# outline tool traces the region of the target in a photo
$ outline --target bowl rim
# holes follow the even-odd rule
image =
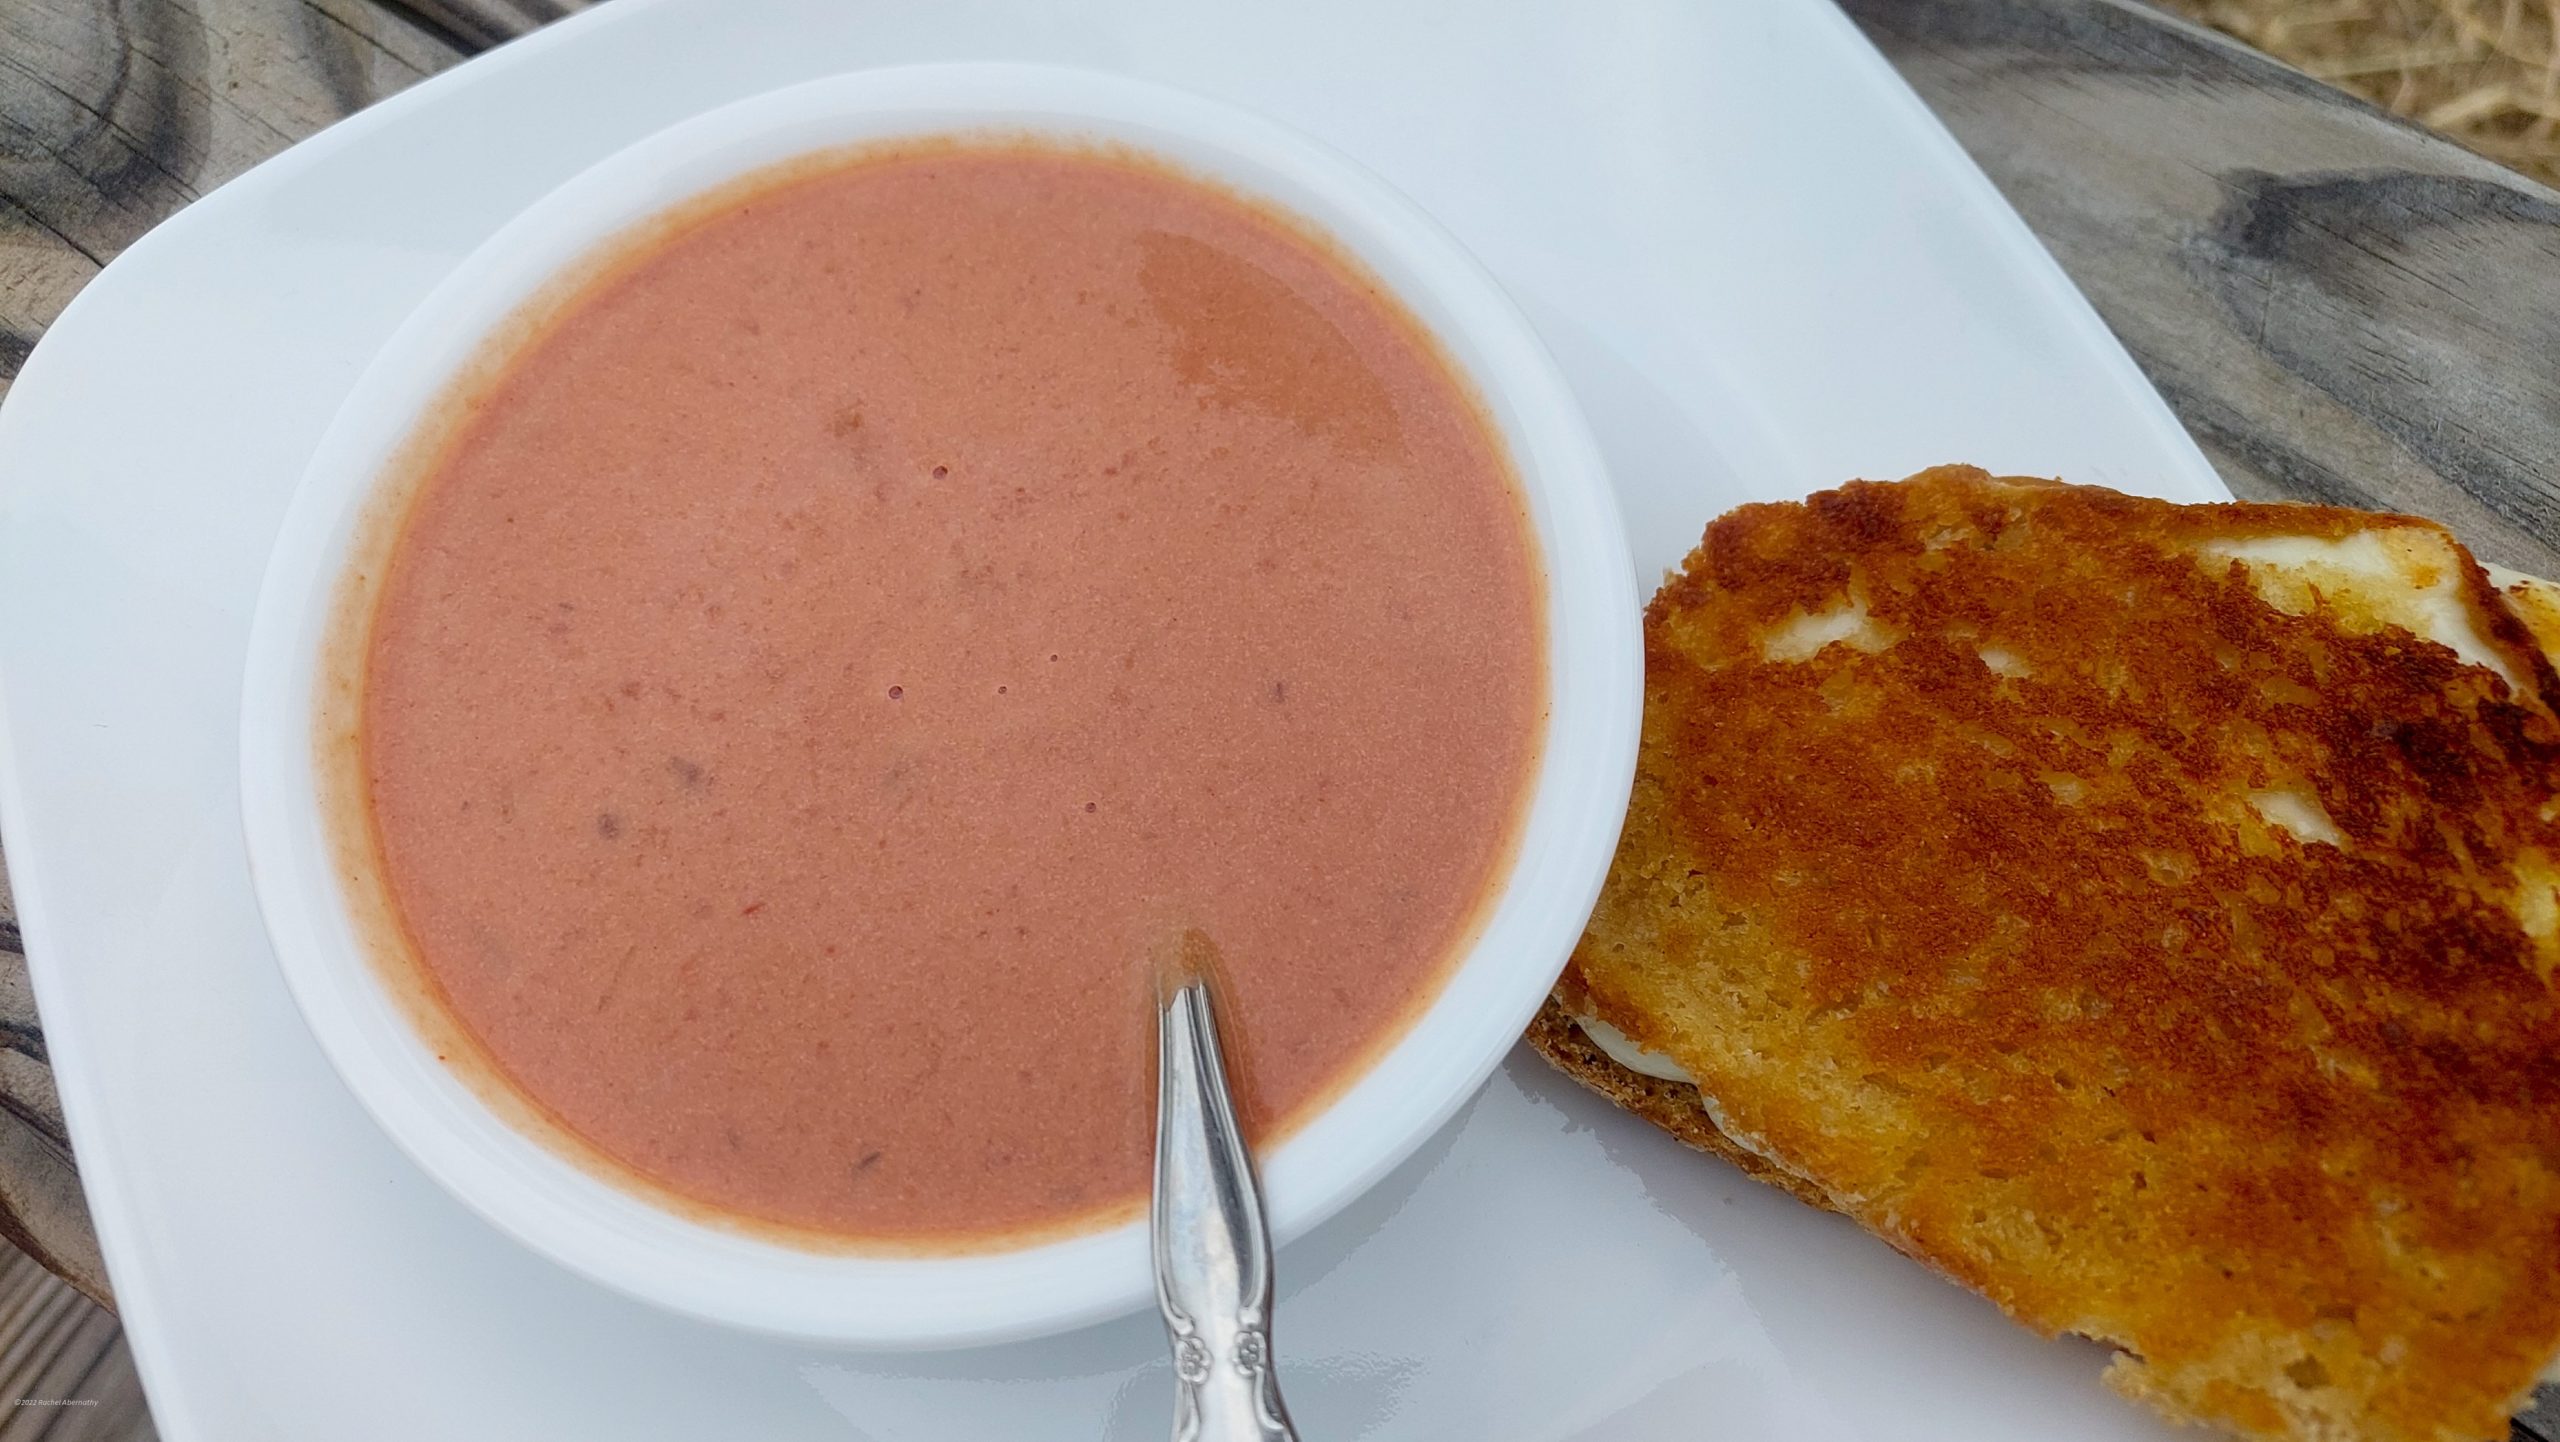
[[[504,1117],[439,1059],[363,948],[335,863],[321,796],[321,676],[332,616],[369,506],[424,419],[523,308],[634,231],[724,184],[817,151],[902,138],[994,132],[1121,145],[1286,212],[1375,271],[1475,387],[1514,464],[1543,566],[1548,698],[1544,744],[1512,854],[1470,946],[1401,1035],[1261,1161],[1276,1241],[1300,1236],[1385,1176],[1473,1096],[1545,998],[1599,892],[1622,823],[1642,706],[1638,593],[1606,469],[1572,394],[1528,322],[1479,263],[1413,204],[1346,158],[1275,121],[1171,87],[1066,67],[966,62],[865,70],[796,84],[717,107],[642,138],[548,192],[471,251],[395,332],[353,385],[311,457],[275,541],[251,627],[240,714],[242,810],[252,881],[289,992],[336,1074],[399,1148],[465,1206],[536,1253],[606,1286],[692,1317],[798,1341],[873,1348],[924,1348],[997,1343],[1064,1330],[1140,1308],[1151,1294],[1144,1219],[1014,1249],[927,1256],[811,1251],[684,1217],[605,1180]]]

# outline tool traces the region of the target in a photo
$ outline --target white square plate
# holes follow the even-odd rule
[[[318,432],[368,356],[434,281],[521,204],[633,137],[718,102],[829,71],[920,59],[1015,58],[1120,70],[1240,101],[1326,138],[1406,190],[1481,254],[1542,328],[1590,410],[1621,489],[1640,575],[1656,575],[1729,505],[1959,459],[2192,500],[2224,495],[2212,472],[2093,314],[1914,97],[1824,0],[1595,0],[1581,4],[967,0],[618,0],[386,101],[222,189],[141,241],[83,293],[34,354],[0,419],[0,817],[53,1058],[107,1257],[164,1436],[188,1439],[1154,1439],[1167,1432],[1168,1379],[1152,1317],[1002,1350],[885,1359],[794,1349],[675,1320],[564,1275],[487,1230],[409,1167],[340,1090],[287,1002],[252,903],[238,831],[235,716],[247,616],[272,531]],[[1678,1148],[1520,1056],[1452,1126],[1370,1197],[1281,1255],[1280,1347],[1291,1400],[1309,1439],[2147,1438],[2160,1429],[2097,1386],[2098,1348],[2035,1340],[1850,1227]]]

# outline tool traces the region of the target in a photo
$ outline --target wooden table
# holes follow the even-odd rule
[[[2239,494],[2411,511],[2451,523],[2484,558],[2560,577],[2560,196],[2227,41],[2129,0],[1844,0],[1845,5],[1964,142],[2098,306]],[[581,0],[0,0],[0,388],[73,292],[151,225],[232,175],[346,113],[562,13]],[[83,1205],[5,890],[0,888],[0,1233],[101,1304],[113,1302]],[[0,1299],[0,1389],[82,1347],[104,1351],[100,1328],[28,1323],[49,1306]],[[106,1406],[50,1422],[0,1416],[0,1439],[123,1435]]]

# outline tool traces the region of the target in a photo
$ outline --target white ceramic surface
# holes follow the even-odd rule
[[[338,400],[420,296],[511,213],[620,144],[719,101],[861,65],[978,57],[1060,61],[1150,77],[1246,104],[1336,144],[1448,224],[1524,304],[1580,393],[1618,485],[1639,575],[1652,575],[1728,505],[1958,458],[2195,500],[2222,492],[2120,349],[1914,98],[1823,0],[1593,0],[1584,4],[970,0],[617,0],[339,126],[197,205],[126,253],[56,324],[0,410],[0,822],[56,1070],[122,1308],[165,1437],[180,1442],[755,1438],[847,1442],[1162,1438],[1171,1390],[1155,1323],[1137,1316],[1035,1344],[881,1360],[759,1341],[623,1299],[525,1253],[453,1202],[394,1149],[335,1080],[275,975],[240,846],[234,721],[250,605],[284,506]],[[1516,1054],[1454,1122],[1361,1200],[1281,1253],[1279,1352],[1309,1438],[1982,1442],[2173,1437],[2096,1385],[2097,1349],[2034,1339],[1854,1230],[1672,1145]]]
[[[1546,737],[1518,844],[1479,934],[1430,1005],[1370,1069],[1261,1162],[1274,1237],[1285,1245],[1387,1174],[1478,1089],[1547,995],[1606,873],[1624,811],[1642,702],[1638,601],[1612,492],[1574,397],[1525,319],[1474,259],[1408,202],[1335,152],[1257,116],[1177,90],[1089,71],[1005,63],[883,68],[803,83],[725,106],[638,141],[548,194],[482,244],[419,305],[347,395],[282,522],[249,640],[241,723],[243,812],[253,883],[293,997],[341,1079],[415,1162],[501,1230],[594,1280],[694,1316],[798,1340],[878,1347],[929,1347],[1016,1340],[1139,1308],[1153,1297],[1144,1221],[1034,1246],[925,1258],[812,1252],[661,1209],[515,1129],[435,1054],[369,956],[324,814],[319,738],[351,723],[320,708],[341,595],[379,484],[455,381],[536,297],[629,232],[691,199],[787,161],[848,146],[985,132],[1130,148],[1270,205],[1331,237],[1406,304],[1472,383],[1515,466],[1542,562],[1549,651]]]

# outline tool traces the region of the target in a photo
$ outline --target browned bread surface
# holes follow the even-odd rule
[[[2560,736],[2552,665],[2466,552],[2430,523],[2314,507],[2181,506],[1946,467],[1896,484],[1864,484],[1724,516],[1648,609],[1645,737],[1630,817],[1611,878],[1559,994],[1697,1077],[1697,1090],[1634,1076],[1547,1015],[1531,1038],[1566,1071],[1686,1140],[1849,1215],[2044,1333],[2079,1332],[2124,1350],[2108,1380],[2174,1416],[2268,1438],[2435,1442],[2494,1437],[2560,1343],[2560,1010],[2547,979],[2560,955]],[[2470,626],[2471,660],[2403,628],[2392,588],[2327,565],[2380,558]]]
[[[1553,1067],[1689,1146],[1725,1160],[1755,1179],[1786,1190],[1807,1204],[1836,1211],[1828,1197],[1804,1179],[1787,1172],[1732,1142],[1706,1113],[1698,1087],[1688,1083],[1646,1076],[1626,1069],[1602,1052],[1575,1024],[1573,1014],[1552,996],[1532,1021],[1524,1037]]]

